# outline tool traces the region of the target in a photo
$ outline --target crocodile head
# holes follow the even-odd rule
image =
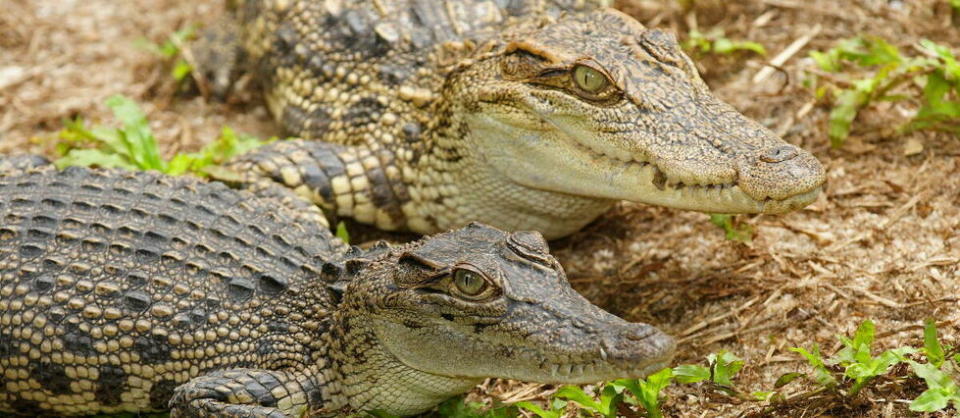
[[[510,182],[531,189],[599,199],[625,200],[706,212],[733,213],[781,213],[803,207],[816,199],[824,179],[824,168],[810,153],[787,143],[767,129],[713,96],[671,34],[646,28],[632,18],[614,10],[609,9],[521,25],[503,36],[504,42],[479,50],[476,60],[453,71],[458,82],[473,86],[461,94],[468,130],[484,160]]]
[[[350,283],[343,301],[355,323],[350,328],[368,328],[367,338],[403,366],[406,375],[420,373],[419,381],[432,382],[441,377],[470,382],[466,390],[482,378],[495,377],[547,383],[585,383],[617,378],[637,378],[664,367],[672,357],[674,346],[672,338],[647,324],[627,322],[593,305],[571,288],[559,263],[549,254],[547,244],[538,232],[507,233],[481,224],[470,224],[464,228],[432,237],[411,245],[394,249],[379,262],[374,262]]]

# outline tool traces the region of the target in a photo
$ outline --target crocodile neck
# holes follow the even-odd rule
[[[361,411],[390,410],[393,414],[406,416],[424,412],[450,397],[467,392],[484,379],[441,376],[416,370],[402,363],[399,359],[384,348],[372,326],[373,320],[363,315],[350,315],[339,312],[333,315],[337,324],[328,336],[328,343],[336,349],[330,352],[339,353],[333,360],[333,372],[338,376],[340,385],[335,385],[334,390],[339,390],[341,396],[330,396],[334,400],[325,410],[332,411],[345,409]]]
[[[577,231],[613,206],[616,201],[531,188],[519,184],[487,162],[495,156],[483,155],[482,147],[474,146],[484,136],[509,134],[507,132],[485,131],[471,128],[465,116],[465,110],[453,108],[442,119],[454,122],[429,131],[422,155],[405,174],[404,180],[412,198],[403,208],[411,231],[423,233],[451,229],[475,219],[508,230],[533,229],[539,231],[548,239],[555,239]],[[539,138],[516,138],[515,140],[539,140]],[[426,214],[444,214],[433,218]]]

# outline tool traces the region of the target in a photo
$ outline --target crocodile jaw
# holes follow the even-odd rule
[[[788,169],[783,175],[788,177],[793,175],[804,190],[787,192],[780,195],[763,191],[747,193],[737,181],[741,173],[749,172],[748,164],[731,161],[726,175],[705,174],[692,182],[690,173],[684,176],[689,185],[673,177],[666,164],[655,163],[643,152],[617,149],[599,144],[612,143],[571,126],[558,128],[555,122],[545,121],[551,129],[531,129],[529,125],[503,122],[496,112],[491,111],[472,115],[467,119],[475,142],[496,173],[523,187],[540,190],[605,200],[624,200],[681,209],[715,213],[784,213],[804,207],[816,200],[821,188],[823,174],[818,162],[806,152],[799,150],[800,157],[820,171],[811,175],[806,171],[791,174]]]

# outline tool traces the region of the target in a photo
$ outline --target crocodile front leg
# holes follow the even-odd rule
[[[171,410],[170,416],[174,418],[181,417],[211,418],[215,417],[280,418],[304,416],[308,411],[323,407],[319,388],[308,376],[289,372],[254,369],[231,369],[196,378],[177,388],[169,403]]]
[[[276,142],[240,156],[227,166],[230,171],[239,174],[245,183],[256,184],[266,179],[292,189],[299,195],[320,207],[329,215],[349,217],[363,223],[371,224],[383,230],[402,230],[407,226],[407,220],[402,208],[410,199],[401,177],[400,169],[395,165],[395,157],[393,153],[385,149],[373,150],[363,147],[347,146],[316,141],[291,140]]]

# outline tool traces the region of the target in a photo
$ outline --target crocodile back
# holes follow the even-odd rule
[[[173,388],[209,370],[240,367],[301,367],[314,361],[306,342],[312,340],[333,303],[319,276],[323,263],[338,257],[331,232],[316,225],[293,223],[294,215],[273,202],[215,183],[151,173],[71,168],[61,172],[46,168],[0,176],[0,382],[0,411],[73,413],[164,409]]]
[[[485,43],[518,21],[608,6],[609,0],[421,0],[343,1],[339,0],[246,0],[236,7],[244,52],[248,57],[259,80],[266,88],[267,105],[287,132],[306,138],[351,145],[383,146],[390,149],[397,148],[405,141],[417,141],[424,126],[434,117],[427,108],[444,82],[446,69],[472,53],[472,46]],[[393,144],[384,133],[399,141]]]

